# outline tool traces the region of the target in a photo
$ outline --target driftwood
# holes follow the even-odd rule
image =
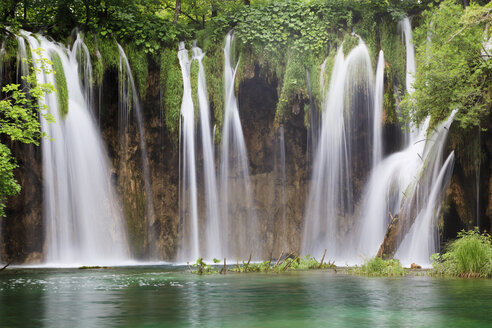
[[[324,259],[327,251],[327,249],[325,249],[320,263],[319,268],[321,268],[323,264]]]
[[[284,253],[284,250],[282,250],[282,251],[274,266],[274,267],[278,265],[279,265],[279,263]]]
[[[0,271],[2,271],[6,269],[11,263],[12,262],[8,262],[4,267],[0,268]]]
[[[248,261],[244,267],[243,265],[243,272],[247,272],[246,271],[248,268],[251,260],[252,254],[251,252],[248,260]]]
[[[284,272],[291,266],[293,262],[297,260],[299,257],[294,257],[296,258],[292,259],[293,260],[289,262],[283,269]],[[287,258],[289,258],[288,256]]]
[[[385,237],[378,251],[377,256],[384,259],[388,259],[392,258],[398,247],[401,242],[401,235],[403,231],[403,226],[402,222],[397,215],[393,216],[390,210],[388,213],[391,220],[387,227],[386,234],[385,232]]]
[[[298,256],[294,256],[296,254],[293,252],[291,253],[289,253],[278,265],[280,266],[284,263],[286,259],[291,258],[293,255],[294,257],[295,258]]]
[[[227,269],[226,266],[226,258],[224,258],[224,265],[220,272],[220,274],[226,274]]]

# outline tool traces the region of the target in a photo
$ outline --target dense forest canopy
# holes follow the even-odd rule
[[[180,39],[192,39],[201,30],[206,29],[211,32],[216,29],[231,28],[246,21],[242,20],[248,18],[247,23],[253,27],[254,23],[261,25],[269,15],[262,15],[263,19],[254,16],[258,10],[263,13],[273,6],[280,19],[289,19],[284,13],[284,8],[296,8],[300,17],[311,12],[321,20],[326,20],[328,12],[345,11],[344,15],[338,18],[341,20],[348,15],[356,21],[364,16],[391,14],[399,18],[406,13],[417,13],[436,1],[427,0],[423,1],[411,0],[402,1],[394,0],[369,1],[365,0],[322,1],[318,0],[310,1],[272,1],[260,0],[254,1],[232,0],[141,0],[137,1],[123,0],[80,0],[76,1],[60,0],[5,0],[0,5],[2,15],[0,23],[5,26],[18,27],[37,32],[43,32],[57,38],[67,37],[74,27],[78,27],[88,32],[98,33],[102,36],[112,35],[120,41],[134,41],[139,45],[146,47],[149,52],[154,53],[159,45],[169,45]]]

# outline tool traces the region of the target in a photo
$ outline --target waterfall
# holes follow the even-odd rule
[[[309,128],[307,132],[307,147],[306,154],[307,158],[306,165],[306,172],[309,172],[310,165],[313,159],[313,153],[317,146],[319,137],[320,127],[320,111],[316,108],[313,97],[310,79],[310,74],[309,70],[306,70],[307,78],[307,86],[310,102],[309,106],[310,114],[309,118],[310,120]],[[328,56],[321,66],[320,80],[321,88],[322,92],[324,92],[324,76],[325,68],[328,58]]]
[[[406,187],[399,214],[404,218],[414,219],[409,231],[404,237],[394,257],[401,259],[402,263],[409,265],[413,260],[424,266],[430,266],[430,255],[438,250],[438,236],[437,221],[440,211],[443,193],[447,187],[452,174],[454,159],[454,153],[450,153],[443,165],[442,158],[449,128],[453,121],[456,110],[451,113],[446,121],[442,122],[433,132],[427,131],[430,118],[429,116],[421,128],[409,127],[414,131],[411,131],[410,143],[407,148],[414,147],[416,143],[423,143],[424,147],[419,153],[419,164],[414,171],[409,171],[405,173],[415,176],[414,181]],[[409,18],[405,18],[400,22],[405,40],[407,61],[406,82],[407,92],[411,94],[414,90],[413,85],[415,78],[415,53],[410,22]]]
[[[184,42],[181,42],[178,57],[182,72],[183,84],[183,95],[181,107],[180,142],[181,159],[180,172],[181,193],[180,202],[180,214],[182,222],[181,227],[182,240],[181,248],[179,251],[178,258],[184,260],[196,259],[200,256],[199,238],[198,209],[196,171],[195,125],[194,108],[192,96],[190,73],[191,63],[188,56],[188,52],[185,48]]]
[[[384,54],[381,49],[378,56],[378,62],[376,72],[375,88],[374,105],[374,124],[373,129],[374,133],[373,138],[373,161],[372,166],[374,167],[381,161],[383,149],[382,148],[382,129],[383,121],[382,123],[383,107],[384,85],[384,71],[385,65]]]
[[[402,36],[405,42],[406,54],[406,65],[405,88],[406,92],[410,94],[414,93],[414,89],[413,85],[415,80],[416,66],[415,59],[415,50],[413,42],[412,32],[410,19],[406,17],[398,23],[402,32]],[[407,127],[408,131],[405,132],[404,138],[405,142],[405,146],[407,146],[411,143],[415,142],[419,136],[418,127],[415,127],[412,123]]]
[[[277,183],[276,184],[277,188],[280,192],[280,200],[281,204],[280,209],[280,215],[276,216],[281,218],[279,221],[278,217],[275,225],[274,224],[275,238],[275,244],[277,248],[285,250],[289,245],[287,238],[287,215],[286,208],[287,204],[286,183],[286,164],[285,141],[284,126],[280,126],[278,129],[278,149],[276,159],[275,167]]]
[[[204,195],[207,215],[205,228],[206,248],[205,258],[210,259],[214,257],[221,257],[224,253],[221,245],[219,211],[217,183],[214,154],[214,143],[210,121],[210,109],[208,100],[205,70],[202,62],[204,55],[200,48],[193,46],[193,58],[198,61],[199,66],[198,79],[198,89],[197,87],[199,105],[200,121],[200,134],[202,143],[204,180]]]
[[[232,67],[232,46],[234,39],[233,31],[226,35],[224,51],[225,56],[224,77],[225,97],[221,152],[220,193],[221,209],[221,233],[225,239],[224,248],[227,256],[246,257],[251,253],[256,257],[260,256],[261,247],[258,234],[256,214],[254,210],[250,187],[250,180],[246,147],[234,87],[235,76],[237,71],[237,65]]]
[[[354,220],[355,203],[359,195],[357,183],[364,179],[365,171],[369,170],[372,164],[373,120],[373,72],[368,50],[365,44],[361,41],[345,59],[341,46],[337,53],[323,113],[321,132],[313,166],[313,171],[306,210],[301,253],[320,256],[326,248],[328,258],[342,263],[353,261],[356,254],[354,243],[355,232],[359,223]]]
[[[385,237],[388,225],[392,223],[389,216],[397,217],[400,222],[404,222],[402,232],[408,231],[394,256],[401,259],[404,264],[409,264],[413,261],[421,265],[429,265],[429,255],[437,249],[435,244],[436,226],[436,218],[439,214],[441,196],[450,178],[454,156],[451,153],[443,166],[442,157],[449,127],[454,117],[454,111],[451,116],[433,131],[428,131],[430,118],[426,119],[420,127],[414,127],[410,137],[406,139],[406,145],[405,149],[389,156],[373,169],[369,182],[365,189],[360,215],[363,222],[359,239],[359,252],[366,257],[374,256]],[[406,75],[407,91],[411,92],[415,67],[413,44],[407,41],[407,70]],[[411,32],[409,20],[405,18],[401,24],[404,28],[406,41],[411,40]]]
[[[3,77],[4,63],[3,65],[5,50],[5,41],[2,41],[0,48],[0,93],[3,86]]]
[[[423,157],[425,159],[420,161],[421,165],[420,170],[416,173],[420,173],[420,179],[414,184],[413,195],[406,196],[401,207],[400,213],[406,216],[410,215],[415,217],[415,221],[408,232],[403,239],[400,246],[395,254],[395,258],[400,259],[403,265],[408,266],[413,262],[417,263],[425,267],[431,267],[430,256],[439,249],[439,238],[437,226],[442,202],[442,197],[449,183],[453,169],[454,157],[454,151],[449,155],[443,164],[442,160],[445,144],[449,128],[456,112],[455,110],[446,121],[441,124],[426,142]]]
[[[45,235],[45,259],[47,263],[64,264],[95,264],[106,265],[123,261],[129,259],[125,225],[120,208],[120,204],[110,180],[108,163],[101,137],[91,116],[89,107],[78,72],[79,65],[75,48],[70,50],[39,35],[35,37],[29,33],[21,32],[27,40],[31,49],[41,48],[45,50],[43,56],[61,61],[64,73],[68,92],[68,113],[64,116],[60,111],[56,93],[48,94],[43,101],[57,122],[48,124],[45,119],[41,118],[42,129],[52,140],[46,138],[42,139],[43,175],[44,186],[43,190]],[[37,78],[40,83],[48,82],[55,85],[54,75],[37,72]],[[32,52],[33,61],[39,60],[38,53]],[[85,81],[86,87],[90,83]]]
[[[156,236],[153,227],[155,221],[155,217],[153,201],[153,196],[150,181],[150,172],[148,164],[148,158],[141,107],[133,77],[129,63],[123,48],[118,43],[119,53],[119,109],[118,116],[120,131],[120,146],[124,156],[127,156],[127,144],[130,137],[128,133],[129,115],[133,111],[136,119],[139,141],[141,165],[143,175],[143,179],[145,191],[145,212],[147,220],[147,249],[148,255],[152,258],[158,257],[155,247]],[[126,166],[126,159],[120,159],[120,165]]]
[[[411,24],[410,19],[406,17],[399,23],[402,31],[402,35],[404,39],[405,43],[406,51],[406,91],[411,94],[414,90],[413,84],[415,80],[416,67],[415,60],[415,51],[413,43]]]
[[[16,35],[17,42],[18,46],[17,59],[17,72],[16,77],[17,83],[21,85],[22,89],[26,88],[27,84],[26,80],[21,79],[22,76],[29,76],[29,64],[26,60],[29,58],[24,37],[21,35]]]
[[[93,93],[93,89],[92,84],[93,84],[92,65],[89,51],[86,45],[83,41],[83,35],[79,32],[75,41],[72,47],[72,51],[75,53],[77,59],[79,71],[81,78],[82,87],[84,94],[86,100],[95,117],[96,117],[94,111],[96,110]]]

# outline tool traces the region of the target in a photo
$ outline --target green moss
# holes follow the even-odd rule
[[[66,77],[64,71],[61,59],[57,53],[52,53],[51,57],[53,64],[55,81],[55,85],[59,110],[59,113],[63,119],[68,113],[69,108],[68,107],[68,93]]]
[[[141,48],[137,48],[134,44],[131,43],[125,46],[125,52],[127,56],[132,72],[133,77],[138,91],[141,98],[145,97],[146,92],[147,88],[148,70],[148,59],[147,55]]]
[[[126,215],[127,229],[129,242],[131,247],[132,255],[137,258],[142,258],[145,254],[146,249],[145,248],[146,229],[145,220],[141,219],[145,217],[146,207],[146,198],[144,193],[137,193],[132,196],[128,197],[127,198],[124,203],[124,207]],[[132,204],[129,199],[133,199],[131,198],[135,199],[135,204]]]
[[[343,52],[346,57],[350,52],[352,50],[359,44],[359,38],[356,36],[352,35],[348,35],[344,38],[343,47]]]
[[[377,31],[377,23],[375,17],[372,15],[365,15],[361,21],[355,24],[354,29],[355,33],[359,35],[363,40],[367,47],[371,58],[374,58],[378,52],[377,39],[377,33],[374,32]]]
[[[195,119],[198,118],[199,114],[199,109],[198,88],[198,82],[199,64],[197,60],[193,60],[191,63],[190,72],[190,76],[191,88],[193,104],[194,104]]]
[[[92,66],[93,70],[93,79],[91,82],[95,85],[99,85],[103,82],[104,69],[103,60],[99,50],[97,44],[95,36],[88,32],[84,37],[84,42],[88,48],[91,59]]]
[[[14,38],[10,37],[5,40],[5,50],[3,58],[3,63],[6,65],[16,60],[17,56],[18,48],[17,40]]]
[[[182,76],[176,51],[165,48],[161,55],[160,66],[161,69],[160,80],[162,100],[161,105],[164,112],[166,127],[173,139],[177,142],[178,138],[179,128],[180,110],[183,92],[183,87]]]
[[[288,111],[292,104],[296,103],[300,105],[304,99],[308,99],[309,97],[307,85],[307,73],[305,63],[302,56],[295,52],[291,52],[288,56],[288,60],[282,82],[280,95],[276,110],[276,122],[282,123],[287,119],[289,114]]]
[[[118,70],[119,64],[119,50],[116,42],[114,39],[104,38],[98,38],[97,41],[97,47],[102,58],[103,65],[104,71],[112,69],[113,70]]]
[[[320,83],[321,100],[324,101],[330,85],[331,76],[337,52],[336,49],[332,48],[329,54],[326,58],[325,71],[324,69],[323,75],[324,83],[323,87]],[[324,110],[321,107],[320,110]],[[317,77],[320,78],[320,76]]]
[[[216,128],[215,143],[221,143],[221,136],[220,132],[223,124],[224,102],[224,84],[223,79],[224,53],[219,43],[208,46],[206,55],[203,60],[205,70],[207,79],[207,86],[209,98],[214,114],[214,119]]]
[[[396,80],[399,84],[403,84],[405,82],[406,60],[406,51],[405,46],[402,41],[401,35],[398,31],[396,24],[389,21],[383,21],[379,28],[380,42],[380,46],[384,53],[385,61],[388,62],[391,68],[391,77]]]

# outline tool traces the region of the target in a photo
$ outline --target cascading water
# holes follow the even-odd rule
[[[177,258],[185,260],[198,258],[200,254],[199,235],[198,209],[196,171],[195,124],[194,108],[192,96],[190,72],[191,68],[191,62],[188,56],[188,52],[185,47],[184,42],[181,42],[178,57],[182,72],[183,84],[183,95],[181,107],[180,142],[181,157],[180,174],[181,191],[180,200],[181,232],[182,238],[181,247]]]
[[[286,237],[287,235],[287,217],[286,208],[287,204],[286,181],[286,162],[285,139],[284,126],[280,126],[278,129],[278,149],[276,159],[276,163],[275,167],[277,183],[276,184],[280,194],[280,202],[281,200],[280,212],[278,216],[280,220],[277,218],[274,230],[275,232],[275,240],[276,248],[284,250],[289,248]]]
[[[2,43],[0,47],[0,91],[3,86],[3,73],[4,67],[3,63],[5,51],[5,41],[2,41]]]
[[[414,47],[413,42],[412,32],[410,18],[406,17],[399,23],[402,31],[402,34],[405,41],[406,53],[406,91],[411,94],[414,90],[413,84],[415,80],[416,67],[415,60],[415,51]]]
[[[405,89],[407,93],[411,94],[415,91],[413,86],[415,79],[416,68],[415,59],[415,51],[413,41],[411,25],[410,19],[406,17],[398,23],[402,32],[402,36],[405,42],[406,54],[406,66]],[[405,144],[407,147],[410,143],[415,142],[419,135],[418,128],[410,124],[409,129],[405,134]]]
[[[23,36],[28,40],[31,49],[45,49],[44,55],[53,60],[60,60],[62,65],[65,77],[68,91],[68,111],[65,115],[61,113],[56,94],[49,94],[43,99],[57,123],[48,124],[43,117],[41,121],[42,130],[53,139],[42,139],[44,193],[45,247],[45,261],[54,264],[104,264],[121,262],[129,259],[125,226],[114,189],[111,183],[109,170],[101,137],[91,117],[90,111],[78,73],[78,64],[75,48],[71,51],[39,35],[35,37],[31,34],[22,32]],[[37,78],[40,83],[48,82],[55,85],[54,75],[37,72]],[[40,56],[33,51],[32,55],[35,65]],[[90,85],[87,80],[85,85]]]
[[[412,127],[413,131],[406,139],[406,145],[404,150],[389,156],[376,166],[366,187],[360,214],[363,223],[361,228],[359,240],[359,253],[367,257],[374,256],[378,251],[387,231],[388,224],[392,224],[390,217],[399,217],[393,222],[406,222],[402,229],[403,233],[409,230],[394,256],[400,258],[404,264],[409,264],[413,261],[423,265],[429,265],[429,255],[437,249],[435,244],[436,226],[435,218],[439,214],[441,195],[449,180],[449,175],[452,170],[453,154],[450,155],[443,166],[442,157],[448,129],[453,120],[454,112],[448,119],[427,136],[430,117],[419,127]],[[407,72],[406,76],[408,92],[413,92],[412,84],[415,71],[415,63],[413,46],[412,42],[406,42],[407,48]],[[406,41],[411,40],[410,22],[406,18],[401,24],[403,28]]]
[[[373,120],[373,71],[368,51],[361,39],[359,45],[352,50],[345,60],[341,46],[336,57],[323,114],[322,128],[314,162],[313,172],[305,216],[305,221],[302,244],[302,253],[320,257],[326,248],[328,258],[341,262],[352,262],[355,256],[354,239],[358,223],[354,221],[354,201],[358,198],[357,181],[364,179],[365,171],[369,170],[372,164]]]
[[[23,75],[24,77],[28,75],[29,75],[29,65],[27,62],[27,58],[29,58],[24,37],[20,35],[16,36],[18,46],[17,59],[17,73],[16,75],[17,83],[22,85],[23,90],[27,85],[26,81],[22,79]]]
[[[306,157],[307,155],[306,168],[307,172],[308,172],[313,159],[313,152],[317,147],[319,136],[321,126],[320,113],[313,100],[310,78],[310,74],[309,70],[306,70],[307,78],[307,85],[310,102],[309,107],[310,112],[309,119],[310,121],[307,138],[307,146]],[[321,67],[320,80],[321,90],[324,90],[324,76],[325,68],[328,58],[326,58]]]
[[[374,105],[374,121],[373,132],[374,130],[373,139],[373,162],[372,164],[373,168],[381,161],[383,149],[382,148],[382,123],[383,107],[384,85],[384,71],[385,65],[384,54],[381,49],[378,56],[378,62],[376,72],[375,86]]]
[[[456,111],[454,111],[446,121],[441,124],[427,141],[423,156],[424,160],[420,161],[421,166],[419,171],[420,175],[420,179],[414,183],[413,195],[407,195],[404,200],[400,211],[400,215],[407,216],[414,216],[415,219],[410,229],[403,239],[400,246],[395,254],[395,258],[399,258],[403,265],[410,266],[413,261],[425,267],[431,267],[430,256],[439,249],[439,238],[437,226],[442,200],[442,196],[449,183],[453,169],[454,159],[454,151],[449,155],[443,165],[442,160],[447,135]]]
[[[147,224],[147,255],[151,258],[157,258],[158,256],[155,246],[155,242],[156,238],[154,229],[152,228],[155,221],[155,217],[152,190],[150,183],[150,172],[148,164],[148,157],[144,131],[141,107],[133,77],[129,63],[123,48],[118,44],[120,58],[119,65],[119,113],[118,115],[120,131],[120,146],[123,156],[127,156],[127,148],[129,135],[128,132],[129,118],[132,111],[135,115],[137,126],[139,141],[141,165],[143,177],[145,196],[145,212]],[[124,166],[127,165],[127,159],[120,160],[120,165]]]
[[[84,96],[88,104],[92,111],[94,111],[96,107],[95,107],[92,84],[93,84],[92,65],[89,51],[86,45],[83,41],[83,35],[79,32],[75,41],[72,47],[72,51],[76,54],[79,69],[79,73],[81,77],[82,88],[84,92]]]
[[[250,187],[250,180],[246,147],[238,109],[238,105],[234,90],[234,84],[237,67],[232,67],[232,44],[234,40],[233,32],[229,32],[226,37],[224,50],[225,58],[224,75],[225,97],[221,152],[220,196],[221,208],[221,234],[225,240],[223,248],[228,257],[234,256],[246,259],[252,252],[253,257],[259,258],[261,250],[257,227],[257,218],[254,210]]]
[[[200,121],[200,134],[202,143],[204,180],[204,193],[206,210],[205,239],[205,258],[210,259],[217,256],[221,257],[224,253],[221,243],[218,196],[217,189],[217,180],[215,167],[214,150],[214,141],[212,135],[210,120],[210,109],[208,100],[205,70],[202,62],[204,55],[200,48],[193,46],[193,59],[197,60],[199,65],[198,80],[198,89],[197,87],[199,105]]]

